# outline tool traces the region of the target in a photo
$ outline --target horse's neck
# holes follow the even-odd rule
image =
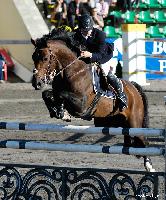
[[[78,59],[77,58],[75,54],[66,46],[62,44],[61,44],[57,47],[60,48],[61,48],[58,54],[55,55],[58,57],[58,62],[60,63],[63,73],[62,73],[65,80],[64,81],[68,83],[68,84],[67,88],[71,88],[72,91],[77,91],[81,93],[83,93],[83,91],[86,91],[91,85],[92,87],[92,79],[90,73],[90,71],[88,65],[84,62]]]
[[[71,51],[66,45],[63,41],[55,41],[58,42],[58,45],[56,45],[57,49],[55,48],[53,53],[54,53],[57,58],[58,62],[60,63],[63,68],[66,68],[72,64],[77,58],[74,52]],[[58,53],[57,51],[58,48]]]
[[[78,79],[80,76],[80,78],[84,78],[82,77],[85,76],[87,72],[87,68],[86,64],[85,64],[81,61],[76,58],[74,59],[76,60],[69,61],[68,65],[65,67],[65,71],[66,75],[68,75],[70,77],[75,77],[75,79],[78,75]]]
[[[83,94],[84,93],[91,88],[93,89],[92,84],[92,79],[88,65],[87,65],[82,61],[77,60],[74,64],[72,64],[69,68],[65,70],[65,76],[67,80],[67,81],[70,85],[71,90],[76,91],[81,94],[81,93]]]

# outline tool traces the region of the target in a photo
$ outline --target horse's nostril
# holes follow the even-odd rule
[[[35,90],[40,90],[42,88],[42,84],[40,83],[38,83],[35,88]]]
[[[36,74],[38,71],[35,67],[33,70],[33,74]]]
[[[43,87],[43,85],[41,81],[38,81],[36,84],[36,85],[35,89],[38,90],[42,89]]]

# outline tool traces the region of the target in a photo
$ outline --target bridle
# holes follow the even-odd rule
[[[56,55],[54,55],[51,49],[47,49],[49,50],[49,62],[47,66],[46,73],[44,75],[44,80],[40,79],[46,84],[46,83],[48,84],[52,81],[54,77],[59,75],[61,73],[67,68],[71,66],[73,64],[82,57],[80,56],[75,59],[70,63],[64,67],[62,65]],[[57,71],[55,68],[52,72],[50,69],[51,69],[51,64],[55,62],[53,61],[56,61],[58,63],[59,67],[58,73]],[[35,67],[33,70],[33,75],[35,75],[39,72],[38,71]],[[41,50],[43,49],[38,49]]]

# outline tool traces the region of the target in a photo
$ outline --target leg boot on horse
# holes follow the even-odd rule
[[[55,117],[59,119],[62,119],[64,116],[64,106],[62,102],[63,101],[61,101],[57,103],[55,101],[53,96],[53,92],[52,89],[48,89],[50,90],[46,90],[42,93],[42,97],[49,111],[50,115],[51,118]]]
[[[127,108],[127,99],[125,93],[123,92],[123,88],[122,84],[118,78],[114,75],[113,76],[112,72],[109,72],[107,76],[108,82],[109,83],[112,85],[115,90],[117,94],[117,97],[120,101],[119,106],[119,110],[122,111],[126,108]]]

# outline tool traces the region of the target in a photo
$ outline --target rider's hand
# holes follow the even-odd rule
[[[91,57],[90,58],[92,57],[92,53],[88,51],[81,51],[81,56],[85,58]]]

